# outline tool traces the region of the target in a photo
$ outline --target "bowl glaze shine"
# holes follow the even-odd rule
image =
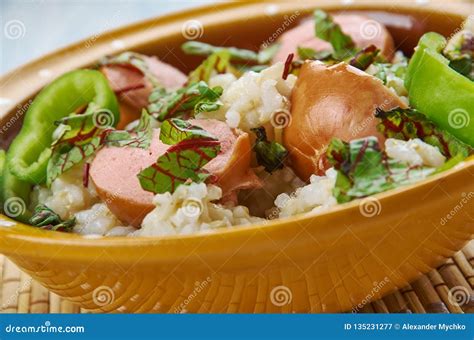
[[[430,178],[422,182],[338,206],[319,215],[294,217],[256,225],[223,230],[214,233],[156,238],[98,238],[38,230],[0,215],[0,250],[25,271],[52,291],[93,311],[144,312],[334,312],[360,309],[367,299],[374,300],[406,284],[432,269],[460,249],[474,236],[474,183],[474,160],[470,159],[456,168]],[[397,44],[407,51],[414,47],[403,40],[404,31],[391,16],[398,15],[415,23],[419,33],[432,30],[448,35],[458,27],[467,11],[463,6],[431,6],[396,5],[387,13],[384,5],[375,3],[340,7],[325,1],[306,1],[302,3],[235,3],[206,7],[146,21],[101,35],[87,49],[84,41],[44,57],[4,76],[0,81],[2,96],[12,100],[12,105],[1,108],[2,125],[15,113],[14,107],[28,101],[46,82],[37,75],[40,70],[47,69],[54,75],[90,64],[103,55],[129,49],[157,55],[166,61],[186,70],[192,69],[198,62],[197,58],[182,55],[178,48],[183,41],[182,28],[188,20],[199,20],[203,28],[202,40],[212,43],[256,48],[270,37],[286,18],[296,15],[294,25],[313,9],[364,11],[388,24]],[[2,141],[6,146],[8,138]]]

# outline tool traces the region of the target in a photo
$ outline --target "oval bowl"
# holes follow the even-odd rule
[[[0,250],[22,269],[50,290],[92,311],[145,312],[335,312],[361,309],[367,303],[404,286],[441,263],[460,249],[473,237],[474,159],[451,170],[415,184],[338,206],[318,215],[287,218],[258,225],[240,227],[204,234],[155,238],[97,238],[39,230],[0,215]],[[363,11],[387,24],[399,47],[410,53],[422,32],[434,30],[448,36],[459,26],[468,10],[468,5],[394,5],[387,11],[386,4],[370,3],[343,5],[327,1],[257,3],[251,2],[225,4],[200,8],[145,21],[93,37],[48,55],[3,76],[0,81],[2,96],[11,100],[1,108],[2,128],[10,122],[7,138],[2,138],[3,147],[7,146],[19,127],[19,111],[37,91],[49,81],[40,75],[48,74],[53,77],[72,69],[89,65],[103,55],[128,50],[156,55],[186,71],[196,66],[200,59],[183,55],[178,47],[185,41],[181,31],[189,20],[198,20],[203,26],[201,41],[255,49],[272,36],[285,21],[285,29],[296,24],[316,7],[332,11]],[[406,23],[414,23],[418,30],[406,38]]]

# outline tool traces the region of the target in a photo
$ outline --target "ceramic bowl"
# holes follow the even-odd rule
[[[472,239],[474,228],[473,212],[474,202],[474,160],[468,160],[461,166],[416,184],[383,193],[364,200],[347,203],[319,215],[294,217],[258,225],[247,226],[208,234],[154,238],[90,238],[58,232],[42,231],[0,216],[0,250],[22,269],[53,292],[93,311],[144,312],[334,312],[360,309],[363,305],[403,286],[440,264]],[[344,5],[327,1],[256,3],[252,2],[224,4],[196,9],[142,22],[93,37],[43,57],[4,76],[0,81],[2,96],[11,100],[10,105],[2,106],[2,124],[6,124],[31,97],[50,80],[38,76],[45,69],[53,77],[72,69],[89,65],[103,55],[128,50],[154,54],[184,70],[190,70],[198,64],[199,58],[184,56],[178,47],[186,40],[182,33],[189,20],[198,20],[203,29],[198,34],[203,41],[255,49],[281,28],[293,27],[316,7],[333,11],[363,11],[387,24],[399,47],[409,54],[422,33],[433,30],[448,36],[460,25],[468,11],[468,5],[430,5],[373,3]],[[17,124],[9,129],[9,138],[2,138],[4,148],[17,130]]]

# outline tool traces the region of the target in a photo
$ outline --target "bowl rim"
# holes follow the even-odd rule
[[[25,244],[41,244],[46,246],[63,248],[62,253],[69,259],[75,259],[74,252],[79,248],[117,248],[143,246],[155,246],[159,243],[165,243],[191,240],[197,242],[205,238],[236,238],[253,230],[263,229],[275,232],[287,228],[297,228],[298,222],[305,223],[311,222],[316,223],[324,217],[333,216],[358,210],[360,203],[363,199],[357,199],[350,202],[337,205],[327,210],[312,214],[305,214],[278,219],[261,223],[218,229],[208,233],[196,233],[184,235],[174,235],[143,237],[115,236],[111,237],[103,236],[86,236],[78,234],[57,232],[38,229],[12,219],[0,213],[0,237]],[[213,9],[228,10],[256,5],[258,1],[222,3],[215,5],[207,5],[147,19],[134,23],[122,26],[106,32],[101,35],[105,41],[111,41],[121,36],[125,36],[141,30],[149,24],[158,20],[168,23],[209,14]],[[419,182],[403,186],[371,196],[382,204],[386,200],[398,194],[409,194],[415,191],[442,181],[447,177],[463,171],[474,172],[474,158],[467,160],[453,168],[442,173],[431,176]],[[4,86],[10,78],[19,73],[30,72],[46,61],[63,57],[68,52],[84,44],[90,37],[84,39],[44,55],[4,74],[0,79],[0,89]],[[305,4],[292,4],[293,8],[311,8],[318,7],[333,11],[342,10],[383,10],[388,11],[383,3],[371,1],[351,4],[348,8],[330,1],[309,2]],[[420,11],[431,12],[439,10],[436,6],[426,5],[421,8],[412,3],[401,3],[390,9],[409,10],[416,8]],[[464,16],[462,8],[463,4],[459,4],[461,8],[450,8],[446,11],[451,15]],[[0,117],[4,117],[19,102],[14,100],[14,105],[0,110]],[[39,256],[36,250],[22,249],[21,253]],[[14,250],[10,249],[0,249],[5,254]],[[282,13],[292,8],[289,6],[283,7]],[[228,246],[223,242],[214,242],[223,246]],[[265,1],[259,5],[271,5]],[[273,3],[280,4],[285,1],[274,1]]]
[[[360,205],[366,198],[360,198],[338,205],[317,213],[302,214],[248,225],[243,225],[226,228],[221,228],[211,232],[204,232],[181,235],[149,236],[134,237],[126,236],[100,236],[58,232],[39,229],[12,219],[0,213],[0,238],[5,238],[21,242],[25,244],[39,243],[46,246],[55,247],[59,246],[62,248],[67,245],[70,251],[64,251],[65,255],[72,255],[71,259],[74,259],[74,251],[81,247],[94,248],[127,248],[139,246],[156,246],[160,244],[178,243],[188,241],[198,243],[205,238],[221,238],[236,239],[252,231],[262,230],[266,232],[270,231],[274,233],[290,228],[297,228],[299,224],[312,223],[318,224],[318,220],[343,214],[350,216],[351,212],[359,213]],[[419,182],[403,186],[367,197],[378,201],[383,206],[385,201],[397,195],[409,195],[425,188],[436,185],[444,181],[447,177],[466,172],[474,173],[474,157],[470,156],[469,159],[444,172],[433,175]],[[218,245],[222,243],[225,247],[226,242],[213,242]],[[32,253],[38,255],[33,248]]]

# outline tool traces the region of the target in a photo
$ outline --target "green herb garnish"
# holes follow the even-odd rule
[[[109,130],[105,132],[103,139],[103,143],[107,145],[113,146],[124,147],[133,147],[145,149],[148,149],[151,143],[152,136],[153,130],[151,123],[152,118],[150,114],[144,109],[143,109],[138,125],[130,131],[120,130]]]
[[[474,149],[465,143],[455,137],[448,132],[437,127],[434,123],[427,119],[425,115],[418,111],[413,109],[404,109],[398,108],[388,111],[384,111],[378,107],[375,116],[381,120],[376,127],[385,137],[406,140],[418,138],[431,145],[437,147],[444,156],[449,159],[459,154],[464,158],[474,153]]]
[[[85,113],[81,114],[74,113],[67,117],[55,122],[58,127],[55,132],[56,136],[55,140],[51,143],[52,154],[47,167],[47,185],[50,186],[51,182],[64,172],[78,164],[98,150],[101,143],[100,133],[112,126],[113,114],[106,110],[98,109],[94,103],[90,103]]]
[[[162,142],[168,145],[173,145],[178,143],[184,140],[199,139],[215,139],[214,137],[201,127],[193,125],[188,121],[180,119],[175,118],[171,118],[163,123],[160,130],[160,135],[159,137]]]
[[[158,88],[153,91],[149,98],[150,103],[148,109],[152,116],[160,122],[173,117],[188,116],[194,116],[195,113],[204,112],[210,112],[218,110],[222,104],[219,99],[223,91],[222,87],[218,86],[211,88],[203,80],[186,86],[176,91],[168,92],[162,88]]]
[[[184,43],[181,47],[183,51],[187,54],[193,55],[208,56],[212,54],[217,53],[224,51],[230,54],[230,58],[234,61],[239,61],[248,62],[246,61],[258,62],[258,53],[254,52],[254,51],[232,47],[220,47],[205,43],[196,41],[189,41]]]
[[[268,64],[277,52],[280,46],[278,43],[273,44],[256,52],[250,50],[233,47],[220,47],[197,41],[189,41],[184,43],[181,47],[184,52],[191,55],[209,56],[215,53],[219,53],[225,50],[229,55],[231,61],[239,63],[247,63]]]
[[[315,33],[316,37],[329,42],[332,46],[334,51],[333,54],[336,59],[341,60],[354,55],[357,51],[354,43],[351,37],[343,32],[341,28],[338,24],[334,22],[333,18],[325,12],[321,10],[317,10],[314,12],[315,28]]]
[[[201,81],[209,82],[210,77],[212,76],[214,72],[218,74],[230,72],[230,53],[226,50],[222,50],[212,54],[205,60],[194,70],[189,74],[188,83],[195,83]]]
[[[354,140],[348,143],[336,138],[332,140],[327,150],[326,155],[329,162],[336,169],[337,173],[336,183],[334,188],[333,193],[339,203],[347,202],[353,199],[365,197],[404,185],[415,182],[424,178],[434,172],[434,168],[428,168],[421,166],[410,166],[405,163],[388,158],[381,150],[376,137],[368,137],[366,138]]]
[[[472,80],[474,80],[474,19],[469,18],[463,23],[463,28],[451,37],[447,43],[443,51],[443,55],[450,61],[449,65],[452,69]]]
[[[138,178],[143,189],[155,193],[155,194],[168,192],[172,193],[181,185],[193,182],[199,183],[204,181],[211,175],[202,169],[207,163],[217,156],[220,150],[220,141],[198,126],[194,126],[187,122],[179,119],[171,119],[163,122],[160,134],[160,140],[166,144],[173,144],[166,152],[157,159],[156,163],[144,169],[138,174]]]
[[[374,46],[376,45],[369,45],[369,46],[363,49],[356,53],[356,54],[349,62],[350,65],[357,68],[361,70],[365,70],[376,60],[378,55],[380,51]]]
[[[313,60],[326,60],[331,58],[332,56],[332,52],[328,50],[317,51],[311,48],[303,47],[298,46],[297,50],[298,56],[301,60],[308,60],[306,59]]]
[[[144,109],[140,121],[137,127],[131,131],[116,130],[112,127],[113,121],[113,116],[110,111],[102,109],[98,109],[94,103],[90,103],[85,113],[79,114],[74,113],[56,122],[57,128],[55,132],[56,137],[51,145],[52,151],[52,155],[48,163],[47,172],[47,185],[50,186],[53,180],[63,173],[91,156],[105,145],[137,147],[146,149],[150,146],[152,136],[151,117]]]
[[[131,67],[137,70],[143,74],[148,81],[155,87],[161,86],[158,79],[155,75],[150,69],[147,60],[148,56],[140,54],[135,52],[131,52],[127,51],[115,56],[108,56],[103,58],[99,61],[99,65],[105,66],[109,65],[126,66]]]
[[[43,204],[38,204],[35,208],[33,215],[28,222],[32,225],[44,229],[56,231],[71,232],[76,222],[75,218],[73,218],[63,221],[60,216],[47,206]]]
[[[256,134],[256,141],[253,147],[254,152],[255,151],[258,164],[264,167],[266,171],[270,173],[278,169],[282,169],[284,165],[284,161],[288,154],[288,152],[283,145],[273,141],[268,141],[264,127],[258,127],[251,130]]]

